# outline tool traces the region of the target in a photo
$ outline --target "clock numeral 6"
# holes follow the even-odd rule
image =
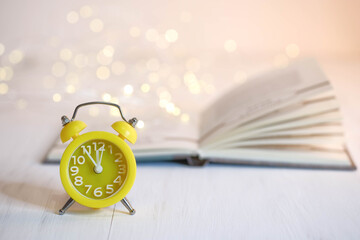
[[[77,156],[73,156],[71,157],[73,160],[75,166],[78,162],[80,165],[81,165],[85,163],[85,157],[83,156],[78,156],[77,160],[76,157]]]
[[[101,197],[103,193],[102,194],[101,187],[97,187],[99,188],[95,188],[94,191],[94,196],[99,197]]]
[[[79,171],[79,168],[77,166],[73,166],[70,168],[71,176],[77,175]]]
[[[75,180],[74,184],[77,186],[81,186],[83,183],[83,177],[81,176],[77,176],[76,178],[75,176]]]

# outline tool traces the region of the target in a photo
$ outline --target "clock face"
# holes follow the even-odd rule
[[[81,145],[74,151],[69,160],[68,169],[70,180],[74,188],[83,196],[92,199],[105,199],[110,197],[117,193],[122,187],[126,179],[128,168],[126,160],[123,153],[118,146],[109,141],[100,139],[94,139],[86,142]]]

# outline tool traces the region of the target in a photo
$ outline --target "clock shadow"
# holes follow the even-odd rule
[[[38,208],[41,208],[50,213],[58,214],[59,208],[60,210],[69,198],[69,196],[62,190],[57,189],[53,189],[42,186],[30,184],[23,182],[8,182],[0,181],[0,192],[5,195],[15,200],[23,203],[26,205],[32,205]],[[129,214],[128,212],[122,211],[117,209],[113,206],[106,208],[98,209],[94,209],[83,206],[76,202],[64,213],[67,215],[85,215],[83,214],[98,216],[102,213],[106,213],[115,211],[119,213]]]

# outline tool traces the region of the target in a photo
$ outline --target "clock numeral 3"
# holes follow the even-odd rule
[[[119,167],[118,173],[121,174],[125,174],[126,172],[126,166],[124,165],[118,165]]]

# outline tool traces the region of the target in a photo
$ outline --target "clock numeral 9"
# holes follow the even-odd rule
[[[76,178],[75,176],[75,180],[74,184],[77,186],[81,186],[83,183],[83,177],[81,176],[77,176]]]
[[[71,157],[73,160],[75,166],[78,162],[80,165],[81,165],[85,163],[85,157],[83,156],[78,156],[77,160],[76,157],[77,156],[73,156]]]
[[[120,153],[115,153],[116,160],[115,158],[114,162],[122,162],[122,157],[124,156]]]
[[[71,174],[72,172],[71,176],[77,175],[79,171],[79,168],[76,166],[72,166],[70,169]]]

